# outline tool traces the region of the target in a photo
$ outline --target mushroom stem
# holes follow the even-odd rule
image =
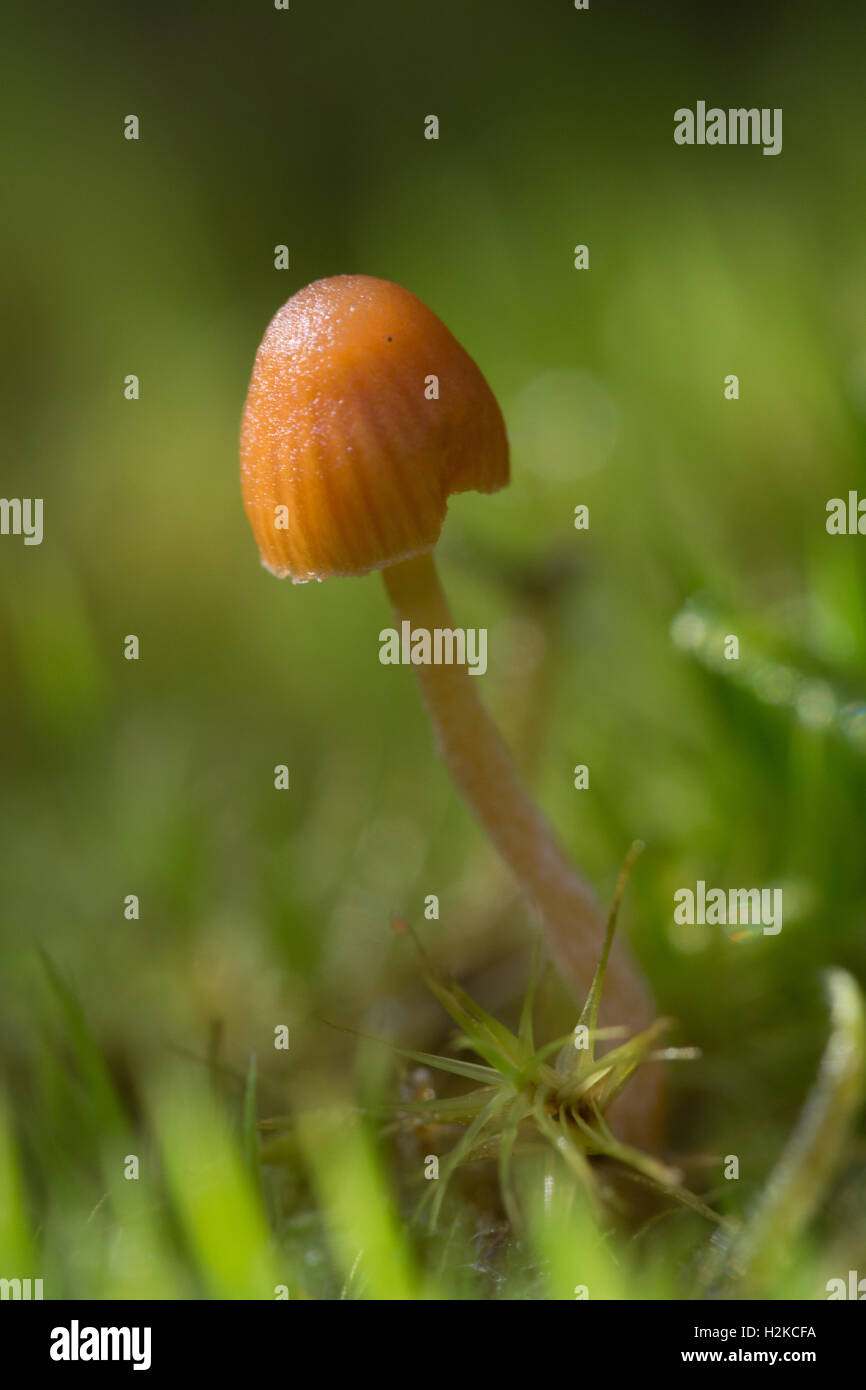
[[[592,888],[569,860],[552,827],[526,790],[503,740],[476,692],[474,681],[465,666],[429,664],[414,667],[437,736],[441,754],[465,800],[524,889],[539,905],[549,950],[564,979],[581,1002],[586,996],[601,952],[605,922]],[[382,575],[398,618],[422,629],[453,628],[453,620],[430,553],[385,568]],[[601,1008],[609,1023],[626,1024],[635,1031],[653,1018],[652,999],[625,945],[615,939],[608,965]],[[622,1098],[620,1115],[625,1114],[627,1091]]]

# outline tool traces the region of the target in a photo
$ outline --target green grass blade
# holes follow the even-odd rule
[[[618,876],[613,902],[607,923],[601,955],[579,1023],[588,1027],[591,1039],[597,1027],[599,1009],[605,974],[615,932],[620,908],[631,871],[638,857],[645,847],[642,841],[635,841],[631,846]]]
[[[265,1215],[230,1127],[208,1090],[175,1082],[162,1084],[152,1092],[150,1104],[172,1201],[203,1281],[213,1297],[223,1299],[272,1299],[276,1283],[292,1284],[283,1270],[280,1279],[271,1252],[271,1238]]]
[[[830,1007],[830,1032],[817,1076],[795,1128],[734,1251],[732,1263],[746,1283],[759,1288],[770,1283],[790,1257],[792,1245],[817,1206],[839,1161],[853,1121],[862,1104],[866,1079],[866,1013],[863,996],[854,977],[838,967],[827,972],[825,981]]]
[[[11,1122],[4,1101],[0,1096],[0,1248],[6,1277],[38,1277],[38,1272],[33,1266],[34,1250],[28,1218],[21,1164]]]
[[[391,1200],[381,1158],[371,1136],[354,1109],[310,1109],[299,1114],[298,1127],[303,1149],[321,1202],[329,1243],[341,1275],[346,1296],[383,1300],[411,1301],[423,1296],[404,1229]]]
[[[260,1171],[260,1147],[257,1118],[257,1062],[255,1052],[251,1052],[244,1090],[242,1113],[242,1141],[244,1162],[253,1182],[258,1186]]]
[[[594,1059],[599,1007],[607,965],[614,936],[621,904],[632,868],[636,860],[645,847],[642,841],[635,841],[631,845],[619,874],[605,932],[600,958],[578,1023],[578,1027],[586,1027],[589,1032],[589,1049],[582,1050],[564,1047],[556,1059],[556,1070],[561,1075],[568,1075],[578,1067]]]
[[[101,1051],[88,1026],[84,1012],[75,995],[60,975],[47,953],[38,947],[39,957],[63,1026],[63,1039],[71,1045],[83,1085],[84,1095],[96,1128],[104,1140],[120,1135],[127,1127],[127,1122],[110,1073]]]

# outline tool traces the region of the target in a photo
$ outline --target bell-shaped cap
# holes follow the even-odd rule
[[[362,275],[343,275],[315,282],[295,294],[275,315],[258,350],[244,412],[241,447],[243,501],[265,564],[274,574],[300,582],[337,575],[359,575],[431,550],[439,537],[450,493],[472,490],[491,492],[508,484],[509,472],[507,437],[499,406],[479,369],[445,326],[417,297],[393,283]]]

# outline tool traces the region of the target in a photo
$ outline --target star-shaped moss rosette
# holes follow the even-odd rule
[[[575,1031],[538,1047],[534,1039],[533,1013],[538,974],[538,952],[534,960],[517,1032],[512,1032],[433,966],[417,939],[428,987],[461,1030],[454,1050],[475,1052],[482,1063],[397,1048],[398,1053],[421,1064],[481,1084],[464,1095],[399,1103],[399,1110],[431,1125],[465,1126],[462,1136],[442,1160],[438,1179],[421,1203],[429,1208],[431,1226],[435,1226],[451,1178],[460,1166],[484,1159],[497,1159],[503,1203],[512,1226],[520,1222],[520,1212],[512,1182],[511,1161],[516,1151],[548,1144],[584,1187],[592,1209],[598,1213],[604,1204],[590,1158],[603,1156],[623,1166],[632,1176],[721,1224],[723,1219],[682,1186],[682,1174],[650,1154],[617,1139],[605,1119],[606,1111],[645,1062],[696,1057],[696,1049],[659,1048],[659,1042],[673,1021],[662,1018],[599,1057],[596,1044],[624,1035],[625,1028],[598,1029],[597,1022],[606,968],[622,898],[632,864],[643,845],[633,845],[620,874],[597,969]]]

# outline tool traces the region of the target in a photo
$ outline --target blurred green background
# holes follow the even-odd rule
[[[631,839],[647,841],[623,923],[678,1038],[704,1054],[674,1071],[669,1150],[719,1174],[712,1155],[739,1153],[742,1179],[720,1197],[741,1211],[767,1175],[811,1082],[827,1031],[820,971],[832,963],[866,981],[866,568],[862,538],[825,534],[826,500],[866,486],[866,263],[861,24],[854,9],[799,3],[574,8],[564,0],[349,4],[295,0],[286,14],[262,2],[13,7],[2,17],[5,211],[0,228],[3,495],[45,498],[44,544],[0,538],[0,712],[4,770],[0,823],[0,1043],[27,1215],[58,1294],[118,1291],[100,1263],[114,1227],[82,1230],[106,1190],[101,1120],[81,1058],[93,1042],[133,1129],[149,1108],[183,1117],[175,1089],[218,1077],[230,1111],[257,1054],[259,1116],[285,1113],[296,1080],[315,1074],[319,1102],[350,1089],[357,1045],[328,1022],[430,1049],[448,1035],[393,915],[418,925],[432,954],[507,1016],[525,982],[529,916],[438,764],[410,672],[378,664],[378,631],[391,622],[379,577],[294,588],[261,570],[238,496],[237,430],[254,354],[269,317],[297,289],[317,277],[354,270],[398,281],[427,301],[477,360],[503,405],[514,456],[509,490],[454,499],[438,553],[459,624],[490,629],[490,666],[482,691],[569,847],[606,899]],[[721,931],[672,927],[673,891],[701,879],[718,886],[784,886],[782,935],[733,943]],[[860,1131],[820,1212],[813,1285],[866,1259],[866,1148]],[[697,102],[784,108],[784,149],[675,147],[672,112]],[[177,1297],[201,1287],[194,1275],[144,1235],[151,1289]],[[45,950],[88,1023],[80,1055],[35,947]],[[574,1012],[550,979],[542,1006],[553,1031]],[[181,1148],[209,1131],[190,1122],[171,1130]],[[718,659],[725,633],[740,636],[740,662]],[[287,1222],[304,1206],[291,1189],[276,1200]],[[590,766],[590,790],[572,789],[574,764]],[[428,893],[440,895],[440,921],[422,921]],[[289,764],[291,790],[273,790],[277,763]],[[576,504],[590,506],[590,531],[573,530]],[[291,269],[274,270],[274,245],[290,246]],[[273,1050],[276,1025],[291,1028],[289,1053]],[[140,921],[124,920],[123,899],[140,895]],[[575,244],[589,245],[590,270],[573,269]],[[140,661],[123,660],[123,639],[140,637]],[[122,139],[128,113],[141,121],[139,142]],[[422,137],[428,113],[440,117],[439,142]],[[140,376],[140,400],[124,399],[126,374]],[[740,400],[723,398],[726,374],[739,375]],[[397,1267],[385,1297],[407,1288]]]

